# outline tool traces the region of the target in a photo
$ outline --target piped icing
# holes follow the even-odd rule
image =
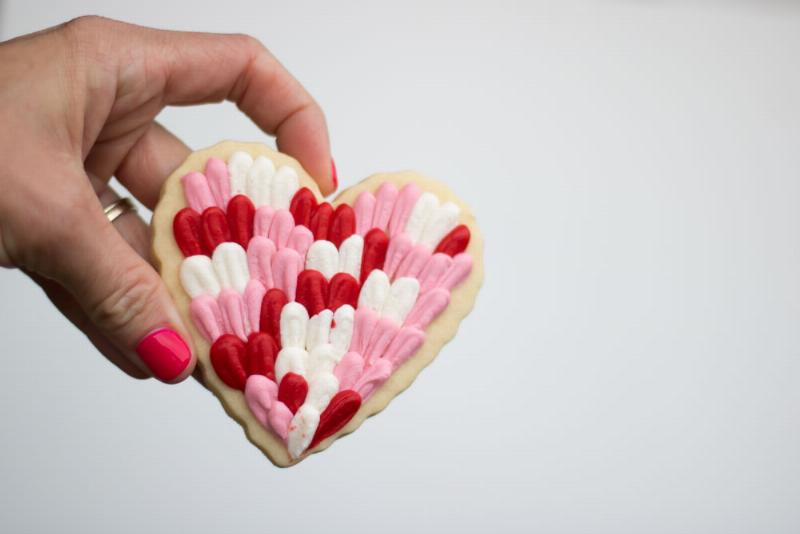
[[[333,205],[319,200],[309,188],[301,188],[296,170],[289,166],[277,166],[268,158],[237,151],[225,161],[209,157],[204,172],[190,172],[181,179],[188,207],[175,214],[172,233],[184,257],[179,272],[180,282],[191,299],[190,314],[201,335],[211,343],[210,360],[215,373],[226,386],[240,391],[257,422],[285,442],[290,458],[297,459],[343,428],[359,409],[425,342],[425,330],[450,304],[450,292],[469,275],[473,258],[466,252],[471,237],[467,226],[459,223],[461,213],[457,205],[440,199],[413,182],[399,187],[387,181],[373,191],[362,191],[352,204]]]

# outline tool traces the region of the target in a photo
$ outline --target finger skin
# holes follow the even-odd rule
[[[190,155],[191,151],[184,143],[173,134],[155,121],[125,155],[116,170],[115,175],[118,179],[140,202],[151,210],[155,208],[164,180]]]
[[[325,195],[335,190],[326,120],[320,106],[294,77],[260,42],[250,36],[156,30],[95,17],[80,18],[68,26],[68,33],[85,55],[112,61],[118,76],[113,80],[116,91],[124,93],[125,98],[113,103],[102,118],[88,121],[97,131],[88,132],[85,137],[93,139],[96,146],[105,153],[102,157],[92,154],[84,147],[90,170],[105,179],[120,165],[124,156],[149,129],[149,124],[165,105],[188,105],[228,100],[233,102],[265,132],[277,136],[277,147],[296,158],[318,183]],[[102,98],[87,93],[84,103],[86,109]]]

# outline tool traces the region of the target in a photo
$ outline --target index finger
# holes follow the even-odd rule
[[[336,189],[336,179],[331,157],[327,126],[322,109],[306,90],[270,52],[257,40],[250,36],[156,30],[136,27],[138,45],[145,51],[148,69],[163,78],[163,104],[168,105],[182,105],[229,100],[233,102],[265,132],[276,136],[278,148],[297,159],[318,183],[323,193],[327,195]]]

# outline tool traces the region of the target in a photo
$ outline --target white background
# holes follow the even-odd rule
[[[413,168],[446,181],[476,210],[487,239],[486,282],[475,311],[437,361],[388,409],[324,453],[288,470],[275,469],[224,414],[215,398],[192,381],[176,387],[130,380],[104,361],[19,272],[0,273],[0,422],[0,532],[300,532],[772,533],[800,532],[800,5],[788,2],[651,2],[430,4],[405,1],[386,4],[267,2],[155,2],[19,2],[0,6],[0,38],[10,38],[90,12],[166,28],[249,33],[261,38],[319,100],[327,114],[343,187],[375,171]],[[224,139],[265,140],[231,104],[165,111],[162,121],[197,149]]]

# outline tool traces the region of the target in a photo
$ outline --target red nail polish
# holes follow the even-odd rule
[[[191,352],[186,342],[177,332],[170,328],[161,328],[151,332],[142,339],[136,347],[136,351],[144,363],[152,372],[154,376],[160,380],[167,382],[174,380],[184,371],[191,361]]]
[[[338,180],[336,167],[335,162],[332,157],[331,159],[332,177],[332,178],[334,189],[335,191],[338,187]]]

